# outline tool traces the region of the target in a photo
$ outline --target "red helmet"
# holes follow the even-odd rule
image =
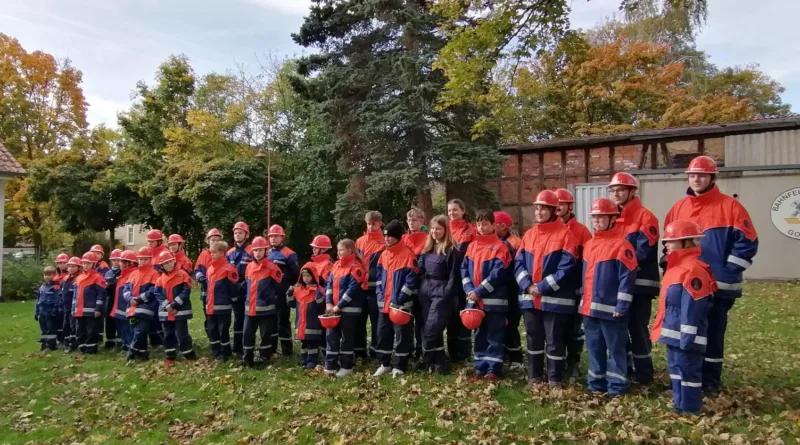
[[[110,259],[113,260],[120,260],[121,258],[121,256],[122,250],[118,249],[114,249],[111,253],[110,255]]]
[[[161,265],[170,261],[174,261],[175,259],[174,255],[169,251],[162,251],[158,256],[157,260],[157,264]]]
[[[233,228],[234,231],[238,229],[244,231],[249,234],[250,233],[249,226],[244,222],[240,221],[236,223],[235,224]]]
[[[66,263],[68,262],[70,257],[65,253],[62,253],[58,255],[55,260],[56,263]]]
[[[269,244],[265,237],[258,236],[253,239],[251,245],[249,246],[253,249],[267,249],[269,246]]]
[[[391,322],[395,325],[402,326],[410,323],[413,317],[411,313],[401,308],[391,307],[389,313],[389,317]]]
[[[474,330],[479,328],[485,315],[484,311],[480,309],[476,308],[472,308],[468,309],[465,309],[460,312],[460,317],[463,325],[469,330]]]
[[[616,204],[613,203],[610,199],[606,198],[599,198],[593,202],[590,213],[592,215],[619,215],[619,210]]]
[[[96,263],[97,261],[97,257],[92,251],[86,253],[82,256],[81,261],[84,262]]]
[[[99,253],[101,256],[104,255],[104,250],[103,246],[99,245],[94,245],[90,248],[90,252],[92,252]]]
[[[77,257],[70,257],[67,263],[68,265],[81,266],[81,259]]]
[[[151,248],[144,246],[139,249],[137,254],[137,258],[152,258],[153,253]]]
[[[163,233],[159,230],[155,229],[151,229],[146,235],[146,240],[149,241],[163,241]]]
[[[137,255],[134,251],[126,250],[122,252],[121,257],[122,260],[134,263],[138,262],[137,261]]]
[[[575,201],[574,197],[571,192],[570,193],[567,189],[561,188],[560,188],[555,191],[557,198],[558,196],[559,203],[574,203]]]
[[[222,238],[221,232],[216,228],[212,228],[207,232],[206,239],[211,238],[209,237],[216,236]]]
[[[687,220],[676,220],[668,225],[665,230],[663,241],[672,241],[686,239],[694,239],[701,238],[704,236],[700,227],[695,222]]]
[[[495,222],[496,223],[504,224],[509,227],[513,225],[513,220],[511,216],[507,212],[501,211],[496,211],[498,212],[494,212],[494,216]]]
[[[339,324],[341,317],[340,315],[319,315],[318,318],[323,328],[327,329],[331,329],[335,328]]]
[[[184,243],[184,240],[180,234],[171,234],[168,238],[168,244],[175,243]]]
[[[272,225],[269,229],[268,236],[285,236],[285,232],[282,226],[275,224],[276,225]]]
[[[536,199],[533,204],[536,205],[542,205],[554,207],[558,207],[559,200],[555,192],[548,190],[543,190],[537,195]]]
[[[626,172],[618,172],[613,176],[611,181],[608,187],[619,185],[631,187],[638,189],[638,182],[634,176]]]
[[[716,161],[711,158],[707,156],[698,156],[692,160],[689,164],[685,173],[715,174],[718,172],[717,165]]]
[[[324,249],[331,249],[332,245],[331,241],[329,237],[325,235],[316,235],[309,246]]]

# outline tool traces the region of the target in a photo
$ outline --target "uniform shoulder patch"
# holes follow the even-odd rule
[[[700,291],[698,290],[702,289],[702,282],[698,277],[697,279],[696,277],[691,279],[691,287],[695,290]]]
[[[658,231],[655,226],[650,226],[649,231],[650,234],[654,236],[656,236],[658,235]]]
[[[634,258],[632,251],[628,249],[626,249],[624,253],[626,259],[630,260]]]
[[[743,222],[744,227],[748,229],[752,228],[751,227],[751,224],[749,220],[747,219],[746,218]]]

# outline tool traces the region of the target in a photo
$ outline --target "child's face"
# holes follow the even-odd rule
[[[373,221],[366,219],[365,218],[366,227],[368,232],[374,232],[379,231],[381,230],[382,222],[380,221]]]
[[[115,267],[120,268],[121,266],[121,261],[119,260],[111,260],[112,266]]]
[[[446,229],[440,225],[436,223],[432,223],[430,229],[430,233],[435,241],[440,242],[444,240]]]
[[[77,273],[80,269],[79,266],[75,265],[68,265],[67,268],[68,273],[73,275]]]
[[[611,216],[607,215],[592,215],[591,217],[593,230],[596,232],[601,231],[605,231],[609,229],[610,224],[611,220]]]
[[[553,211],[552,207],[543,205],[539,205],[537,204],[534,209],[534,218],[536,223],[544,223],[549,222],[552,217]]]
[[[313,249],[312,247],[312,252],[313,256],[316,256],[321,255],[325,253],[327,249],[325,249],[314,247]]]
[[[149,257],[140,257],[139,256],[138,261],[139,266],[146,266],[151,264],[151,258]]]
[[[216,260],[221,258],[224,256],[224,252],[215,250],[212,250],[211,253],[212,259]]]
[[[173,269],[174,271],[175,265],[175,261],[173,260],[171,260],[161,265],[166,272],[172,272]]]
[[[306,270],[305,269],[302,273],[302,278],[304,283],[307,284],[312,284],[314,280],[312,275],[311,274],[311,273]]]
[[[508,232],[508,227],[506,224],[502,223],[497,223],[497,221],[494,225],[495,232],[500,236],[505,236]]]
[[[64,271],[67,267],[67,263],[65,262],[57,262],[56,265],[57,269]]]
[[[488,221],[477,221],[477,223],[476,223],[478,231],[480,235],[489,235],[494,233],[494,225],[492,222]]]
[[[410,232],[415,233],[420,231],[421,229],[422,224],[423,220],[419,218],[415,217],[408,217],[407,219],[407,223],[409,227]]]
[[[207,244],[210,246],[217,242],[221,241],[221,237],[217,236],[212,236],[208,238],[207,239]]]
[[[157,248],[160,243],[160,241],[154,240],[148,240],[147,243],[148,247],[149,247],[152,249]]]
[[[55,274],[52,274],[48,273],[43,275],[44,281],[47,282],[53,281],[55,278]]]
[[[180,243],[171,243],[168,245],[168,249],[174,254],[177,254],[180,249]]]
[[[384,238],[385,242],[387,247],[391,247],[397,244],[399,241],[398,239],[391,236],[385,235]]]
[[[244,242],[247,238],[247,234],[248,233],[243,230],[239,229],[235,229],[233,232],[235,242],[240,243]]]
[[[254,258],[258,261],[262,260],[266,255],[266,249],[261,248],[257,248],[252,250]]]
[[[276,247],[280,246],[283,242],[284,238],[284,236],[278,235],[269,235],[269,241],[271,246]]]
[[[683,249],[683,240],[674,240],[672,241],[667,241],[664,243],[667,250],[667,253],[671,253],[675,251]]]
[[[95,265],[95,263],[89,262],[82,262],[82,269],[87,272],[93,269]]]
[[[352,250],[344,246],[337,246],[337,250],[338,258],[341,259],[347,256],[352,254]]]
[[[447,212],[448,217],[451,221],[455,221],[462,220],[464,215],[464,210],[457,204],[453,203],[448,205]]]
[[[571,214],[572,209],[571,208],[572,204],[570,203],[560,203],[556,210],[556,214],[560,217],[562,218],[567,216]]]

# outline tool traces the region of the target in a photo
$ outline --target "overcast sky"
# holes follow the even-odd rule
[[[69,57],[84,74],[84,91],[90,105],[89,120],[91,124],[116,125],[116,112],[129,106],[131,93],[138,79],[151,82],[157,65],[171,54],[187,54],[197,74],[233,69],[234,65],[257,66],[257,57],[269,53],[281,56],[301,55],[303,49],[292,42],[290,34],[298,29],[310,2],[306,0],[1,0],[0,31],[17,38],[28,51],[42,50],[60,57]],[[794,27],[800,14],[800,0],[771,0],[759,2],[757,8],[749,0],[709,0],[709,20],[698,39],[698,44],[718,66],[757,64],[786,88],[782,99],[800,111],[800,52]],[[571,19],[574,28],[588,28],[617,10],[619,0],[573,0]]]

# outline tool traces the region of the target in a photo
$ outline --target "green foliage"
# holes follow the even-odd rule
[[[32,256],[26,256],[21,259],[17,259],[10,255],[5,255],[3,259],[2,288],[2,294],[0,297],[0,301],[35,300],[38,287],[42,284],[44,267],[41,262],[36,259]]]

